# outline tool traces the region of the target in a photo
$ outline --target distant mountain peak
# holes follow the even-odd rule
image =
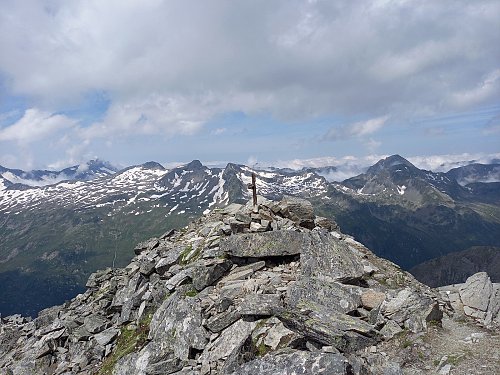
[[[195,170],[200,169],[204,167],[202,163],[198,160],[193,160],[184,167],[193,170]]]
[[[152,161],[148,161],[148,162],[141,164],[141,168],[142,167],[146,169],[157,170],[165,170],[165,169],[160,163]]]
[[[367,173],[377,173],[383,170],[387,170],[395,166],[402,165],[409,167],[412,169],[416,169],[416,167],[410,162],[408,160],[397,154],[395,154],[380,160],[374,165],[368,169]]]

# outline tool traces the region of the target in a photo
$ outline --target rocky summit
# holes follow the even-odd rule
[[[259,196],[257,206],[233,203],[222,209],[215,209],[180,230],[170,230],[163,235],[138,244],[132,262],[123,269],[107,269],[95,273],[88,279],[86,292],[60,306],[44,309],[34,320],[17,315],[0,318],[0,375],[65,374],[163,375],[254,374],[382,374],[449,373],[454,368],[461,369],[458,356],[442,355],[447,346],[439,353],[430,343],[445,339],[449,333],[465,332],[477,341],[483,339],[489,349],[499,341],[492,332],[499,327],[499,289],[483,274],[449,290],[436,291],[420,283],[393,263],[378,257],[351,237],[344,235],[332,220],[315,216],[310,202],[297,198],[287,198],[274,202]],[[446,324],[462,312],[464,320],[461,331],[454,328],[448,332]],[[500,368],[493,364],[484,371],[475,373],[493,373]],[[481,321],[482,327],[466,320],[468,315]],[[496,360],[487,351],[481,352],[492,361]],[[483,290],[480,297],[474,290]]]

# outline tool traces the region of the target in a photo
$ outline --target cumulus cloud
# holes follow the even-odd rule
[[[182,134],[189,135],[195,133],[201,126],[206,116],[205,109],[202,105],[197,111],[191,111],[189,104],[187,104],[185,98],[179,97],[166,97],[161,95],[153,94],[143,98],[135,98],[114,103],[109,108],[103,120],[92,124],[91,126],[81,129],[80,134],[85,139],[128,136],[139,134],[148,135],[153,135],[162,134],[166,136],[177,134]]]
[[[356,122],[356,123],[333,127],[324,135],[323,139],[326,140],[331,141],[356,137],[360,137],[372,134],[376,132],[382,128],[388,120],[389,116],[383,116],[364,121]],[[371,146],[377,146],[376,141],[375,143],[371,142]]]
[[[133,0],[101,1],[6,0],[2,2],[0,17],[0,68],[12,81],[13,90],[55,108],[92,90],[108,92],[115,103],[126,111],[136,109],[123,106],[127,101],[148,96],[152,92],[169,99],[185,101],[196,115],[183,121],[190,123],[200,121],[196,108],[206,107],[201,122],[217,111],[240,110],[248,113],[266,111],[285,118],[319,116],[331,113],[355,114],[360,111],[377,116],[396,108],[402,111],[415,111],[416,104],[428,108],[463,106],[492,101],[497,93],[495,73],[499,67],[500,52],[495,46],[500,29],[500,3],[494,0],[460,1],[313,1],[259,1],[250,3],[219,1],[198,3],[195,7],[184,1]]]
[[[0,141],[15,141],[23,143],[27,143],[42,140],[53,135],[54,133],[77,126],[75,120],[63,115],[54,114],[40,110],[35,108],[31,108],[26,111],[21,119],[11,125],[0,130]]]

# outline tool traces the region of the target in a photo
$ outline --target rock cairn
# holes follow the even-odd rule
[[[291,197],[276,203],[259,197],[257,206],[232,204],[223,209],[217,209],[180,230],[173,230],[138,245],[132,262],[124,269],[108,269],[92,274],[87,283],[87,291],[63,305],[43,310],[34,321],[18,316],[2,318],[0,326],[0,375],[57,374],[63,375],[92,374],[140,375],[167,374],[187,375],[202,374],[401,374],[401,366],[377,350],[377,345],[394,339],[403,332],[424,332],[431,321],[439,324],[442,314],[437,294],[392,263],[377,257],[362,245],[340,232],[334,222],[314,215],[311,203]]]

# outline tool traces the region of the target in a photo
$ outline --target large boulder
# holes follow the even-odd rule
[[[487,326],[500,325],[500,283],[492,283],[486,272],[479,272],[469,277],[465,283],[445,286],[438,288],[443,298],[450,303],[452,307],[457,313],[466,315]]]
[[[427,323],[431,321],[440,322],[443,315],[439,307],[438,303],[431,298],[423,295],[417,291],[406,288],[399,291],[395,297],[384,302],[381,309],[382,313],[385,317],[414,332],[423,332],[427,327]]]
[[[493,284],[486,272],[479,272],[469,277],[464,284],[459,287],[459,294],[461,302],[462,302],[465,315],[469,316],[478,320],[487,325],[491,324],[493,320],[497,320],[500,307],[500,284]]]
[[[295,197],[286,197],[279,203],[280,213],[284,216],[288,218],[293,221],[300,226],[305,228],[312,229],[315,227],[315,217],[313,207],[311,203],[307,200]]]
[[[325,230],[315,230],[305,234],[309,241],[304,241],[307,245],[302,247],[301,255],[302,273],[306,276],[310,276],[333,281],[335,280],[347,282],[360,279],[364,276],[364,266],[358,254],[351,250],[351,248],[344,242],[335,237]]]
[[[378,331],[376,331],[374,326],[357,318],[336,311],[328,307],[315,304],[311,302],[306,304],[299,304],[296,309],[285,310],[279,315],[279,319],[283,322],[288,329],[300,333],[302,336],[326,346],[332,346],[343,352],[352,352],[375,344],[383,338]]]
[[[361,303],[360,297],[356,291],[350,286],[343,285],[339,283],[304,276],[292,284],[287,293],[288,303],[291,308],[299,308],[300,305],[307,305],[311,303],[329,307],[331,309],[341,313],[346,313],[355,310]]]

